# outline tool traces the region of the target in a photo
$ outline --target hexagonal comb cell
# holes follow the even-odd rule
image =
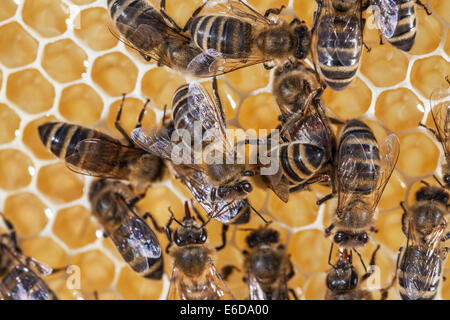
[[[109,13],[104,0],[1,0],[0,21],[0,97],[6,97],[0,104],[0,181],[0,210],[15,226],[23,252],[56,268],[70,266],[81,270],[81,291],[67,288],[67,273],[44,278],[61,299],[95,299],[93,291],[98,291],[99,299],[161,299],[168,285],[167,277],[158,282],[140,277],[125,264],[111,240],[102,236],[102,230],[91,216],[90,205],[85,194],[91,180],[70,171],[63,162],[45,149],[38,135],[38,126],[48,121],[64,121],[84,125],[121,138],[114,125],[116,114],[123,93],[127,93],[121,124],[129,134],[134,127],[145,99],[151,99],[143,122],[144,127],[159,123],[164,105],[170,113],[173,94],[179,86],[193,80],[156,64],[153,59],[149,64],[133,49],[128,48],[108,31]],[[450,75],[449,1],[431,0],[426,3],[431,6],[433,14],[429,17],[422,8],[417,7],[417,33],[414,47],[406,54],[387,43],[379,46],[379,33],[369,13],[363,13],[367,20],[363,38],[372,51],[364,49],[359,72],[353,83],[339,93],[326,88],[322,99],[329,112],[341,120],[361,117],[372,128],[379,142],[391,131],[399,135],[401,146],[400,158],[380,201],[376,229],[368,246],[360,251],[364,261],[368,261],[377,244],[382,245],[376,261],[381,270],[381,283],[389,282],[393,274],[397,252],[406,239],[401,230],[401,200],[411,205],[422,178],[429,184],[436,183],[430,175],[436,172],[442,155],[438,141],[427,130],[417,128],[419,120],[434,128],[432,117],[428,113],[430,93],[438,87],[449,88],[444,76]],[[287,205],[261,184],[255,185],[248,202],[280,232],[280,238],[290,254],[296,273],[288,284],[302,299],[323,299],[325,295],[325,273],[331,268],[327,263],[331,240],[324,237],[324,229],[329,226],[336,211],[336,198],[318,208],[315,202],[329,192],[329,188],[315,185],[306,191],[292,194]],[[271,93],[273,74],[260,64],[218,77],[218,85],[229,128],[273,129],[278,125],[279,109]],[[193,196],[181,182],[166,171],[162,180],[157,182],[136,205],[136,214],[152,213],[159,225],[165,225],[170,217],[169,206],[179,220],[183,218],[183,202]],[[247,284],[242,281],[246,229],[263,226],[262,220],[252,212],[250,220],[246,225],[229,226],[227,247],[217,254],[215,262],[218,270],[231,263],[241,269],[230,275],[227,283],[238,299],[248,298]],[[281,14],[289,23],[294,13],[311,28],[317,1],[248,0],[262,15],[267,8],[289,7]],[[202,0],[167,1],[167,12],[182,27]],[[207,226],[211,244],[218,247],[222,242],[221,223],[214,221]],[[450,283],[444,281],[440,298],[450,299]],[[165,274],[170,277],[172,263],[170,257],[165,256]],[[398,289],[395,285],[389,292],[389,299],[398,299]],[[169,243],[166,237],[157,233],[162,249]],[[211,81],[207,79],[202,83],[211,95]],[[362,267],[354,255],[354,263],[361,275]],[[342,126],[337,125],[332,127],[338,137]],[[443,274],[448,278],[449,258]],[[157,7],[160,1],[149,1]]]

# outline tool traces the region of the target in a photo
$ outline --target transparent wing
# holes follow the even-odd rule
[[[232,147],[226,136],[225,125],[222,118],[222,113],[202,85],[196,82],[193,82],[189,84],[188,104],[190,109],[195,111],[195,116],[200,118],[196,121],[200,121],[202,126],[206,131],[203,135],[203,141],[210,141],[215,144],[215,146],[222,150],[225,155],[229,156],[233,156],[234,152]]]
[[[385,138],[379,148],[380,154],[380,170],[379,177],[377,183],[375,192],[373,194],[372,206],[372,210],[376,210],[375,209],[390,178],[397,162],[400,151],[400,142],[398,138],[395,134],[391,134]]]
[[[255,275],[251,272],[248,273],[249,291],[249,296],[250,300],[268,300],[266,293],[263,290]]]
[[[122,166],[118,163],[135,159],[141,156],[145,151],[135,148],[131,148],[124,146],[117,142],[109,141],[103,139],[91,138],[80,141],[77,145],[76,151],[65,158],[67,167],[71,170],[77,173],[104,178],[123,179],[128,179],[128,170]]]
[[[167,298],[167,300],[231,300],[235,299],[233,295],[223,281],[221,276],[220,276],[211,260],[209,260],[207,268],[202,275],[194,279],[187,276],[178,268],[174,267],[173,269],[170,286]],[[200,286],[201,290],[198,290]]]
[[[177,165],[182,164],[195,168],[197,167],[193,162],[190,148],[187,148],[183,142],[176,142],[177,138],[172,136],[173,130],[166,130],[163,126],[162,130],[156,126],[152,127],[140,127],[133,130],[131,136],[134,143],[142,149],[163,159],[168,160]]]
[[[377,27],[386,38],[391,38],[393,35],[397,26],[399,18],[398,6],[396,0],[371,0],[372,9]]]
[[[240,0],[216,0],[214,1],[209,1],[209,2],[206,8],[208,12],[218,14],[222,14],[235,17],[250,23],[257,25],[266,26],[272,24],[271,20],[265,17],[256,10],[249,5]]]
[[[346,22],[344,26],[339,26],[339,30],[337,33],[335,30],[335,48],[342,48],[335,51],[338,59],[343,66],[351,66],[357,64],[353,57],[359,58],[361,53],[362,37],[362,24],[360,16],[360,1],[357,0],[352,12],[350,12],[345,21]],[[335,24],[337,19],[335,18]]]
[[[126,12],[129,17],[120,16],[118,20],[114,22],[110,21],[108,27],[112,34],[127,45],[141,53],[142,55],[150,57],[167,66],[171,67],[170,59],[168,59],[168,53],[163,44],[167,42],[174,41],[189,43],[189,39],[167,25],[166,21],[155,9],[144,12],[140,10],[131,7],[127,7]]]
[[[432,287],[436,287],[440,279],[441,267],[441,261],[439,248],[446,226],[445,222],[440,225],[431,233],[427,239],[419,239],[414,219],[409,219],[407,245],[403,258],[402,265],[405,270],[404,274],[405,280],[404,279],[406,293],[415,296],[420,292]]]
[[[238,58],[230,56],[231,55],[221,53],[214,49],[211,48],[195,56],[187,66],[187,71],[192,74],[199,77],[208,77],[221,75],[241,68],[268,61],[267,57],[259,52],[251,53],[250,55],[246,54],[245,58]]]
[[[444,150],[445,156],[449,156],[450,146],[450,89],[437,89],[432,92],[430,100],[431,110],[432,117],[436,127],[439,138]]]

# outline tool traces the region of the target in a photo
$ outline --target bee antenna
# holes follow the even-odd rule
[[[237,228],[238,231],[254,231],[257,229],[255,228]]]
[[[433,176],[433,177],[438,184],[443,188],[444,188],[444,186],[439,179],[434,173]]]
[[[177,222],[181,227],[182,225],[182,223],[177,220],[174,215],[173,210],[172,212],[171,207],[168,207],[168,209],[171,214],[173,221],[174,219],[176,223]]]
[[[358,251],[354,248],[353,247],[353,251],[355,251],[355,252],[359,257],[365,271],[367,274],[367,269],[362,258],[362,257]]]
[[[428,187],[431,185],[429,183],[423,180],[419,181],[426,186]]]
[[[337,270],[336,266],[331,263],[331,258],[334,245],[334,244],[332,241],[330,248],[328,260],[328,264],[335,270],[337,271]]]
[[[250,203],[250,202],[247,201],[247,203],[249,206],[261,219],[262,221],[263,219],[264,223],[268,224],[272,223],[272,221],[268,221],[265,219],[264,218]]]

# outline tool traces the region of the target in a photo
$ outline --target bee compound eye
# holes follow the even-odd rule
[[[343,241],[346,237],[347,236],[343,233],[341,232],[337,232],[339,233],[336,233],[334,237],[334,241],[335,243],[339,243]]]
[[[242,185],[242,189],[246,192],[248,193],[252,191],[253,189],[252,185],[248,182],[244,182]]]

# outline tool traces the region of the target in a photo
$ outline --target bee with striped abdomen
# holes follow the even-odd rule
[[[169,241],[170,253],[173,259],[173,268],[167,300],[204,300],[235,299],[224,283],[213,262],[216,251],[207,244],[207,232],[205,228],[206,222],[200,225],[191,214],[188,202],[185,202],[185,217],[181,223],[172,215],[166,226],[166,231]],[[177,222],[180,226],[174,231],[170,230],[170,226],[173,221]],[[176,247],[170,248],[174,242]],[[198,219],[203,220],[199,214]]]
[[[338,262],[333,266],[329,260],[329,264],[333,267],[327,274],[326,281],[327,291],[325,297],[326,300],[373,300],[373,293],[369,290],[361,288],[361,284],[371,276],[374,270],[376,253],[379,249],[379,245],[373,253],[372,256],[369,270],[360,278],[352,263],[352,251],[345,249],[340,250],[339,253]],[[389,287],[380,290],[380,300],[385,300],[388,296],[388,291],[395,281],[395,276]]]
[[[444,185],[446,189],[450,189],[450,115],[450,89],[435,89],[432,94],[430,100],[431,110],[430,110],[436,129],[429,128],[420,123],[420,125],[431,131],[436,138],[441,143],[444,153],[444,160],[441,167]]]
[[[285,246],[279,242],[279,232],[269,227],[262,227],[251,232],[245,239],[249,249],[243,251],[245,257],[244,268],[246,275],[245,277],[249,287],[249,296],[250,300],[288,300],[289,296],[288,292],[290,291],[287,286],[287,281],[294,276],[294,270]],[[295,292],[292,296],[296,299]]]
[[[375,21],[379,30],[386,40],[397,48],[406,52],[410,51],[414,44],[416,33],[416,16],[415,5],[416,3],[424,8],[427,12],[427,14],[431,14],[428,10],[426,6],[422,4],[419,0],[370,0],[370,3],[374,12]]]
[[[106,179],[101,179],[93,182],[90,188],[89,197],[93,215],[113,242],[123,258],[135,272],[147,278],[154,279],[161,279],[163,272],[163,258],[159,242],[154,232],[140,216],[136,214],[133,208],[136,199],[135,194],[130,186],[119,181],[115,181]],[[155,228],[159,229],[156,225]]]
[[[418,190],[415,195],[416,201],[412,208],[406,208],[403,202],[402,207],[404,211],[402,218],[402,228],[407,238],[406,248],[400,248],[397,263],[397,273],[399,285],[400,296],[405,300],[431,300],[436,296],[441,278],[443,263],[445,261],[449,248],[440,246],[442,242],[450,238],[450,234],[445,234],[447,223],[445,218],[448,214],[448,204],[449,194],[442,188],[427,185]]]
[[[138,148],[134,145],[131,139],[120,125],[120,118],[123,105],[123,101],[119,108],[116,120],[116,127],[123,135],[128,145],[122,144],[119,140],[95,130],[77,125],[61,122],[57,122],[45,123],[39,127],[39,134],[42,142],[47,149],[59,158],[64,159],[68,168],[75,172],[99,177],[126,180],[130,181],[139,192],[144,192],[161,174],[163,167],[161,159]],[[143,112],[141,112],[137,126],[139,126],[143,116]]]
[[[335,174],[334,178],[338,196],[337,211],[333,222],[326,230],[326,235],[333,233],[333,240],[340,248],[352,248],[365,245],[369,239],[368,232],[375,229],[375,212],[381,196],[396,164],[400,149],[399,138],[394,134],[390,135],[379,145],[371,129],[363,122],[357,119],[352,119],[347,122],[342,131],[338,149]],[[330,194],[319,200],[319,205],[334,195]]]
[[[189,32],[193,43],[204,52],[193,60],[190,67],[205,69],[202,65],[206,64],[210,66],[211,75],[217,75],[229,72],[244,67],[264,62],[264,67],[269,68],[290,59],[305,59],[310,49],[310,33],[305,23],[297,19],[293,19],[290,23],[278,16],[284,7],[280,9],[268,9],[264,16],[248,5],[240,0],[213,1],[211,7],[207,1],[204,6],[208,9],[213,9],[213,13],[206,12],[202,15],[198,15],[203,6],[197,10],[185,26],[185,30]]]
[[[190,38],[184,36],[182,31],[170,17],[165,13],[164,6],[165,0],[161,1],[161,9],[159,12],[149,1],[143,0],[130,1],[118,0],[108,0],[108,7],[110,12],[111,20],[110,29],[113,34],[126,44],[136,50],[147,60],[155,59],[159,65],[164,65],[184,73],[188,72],[188,67],[192,60],[201,53],[202,50],[190,44]],[[209,66],[205,60],[203,65],[196,68],[190,68],[190,72],[201,77],[205,72],[205,76],[209,76]]]
[[[32,258],[23,255],[21,250],[18,246],[15,232],[12,224],[0,213],[0,215],[10,232],[9,234],[2,234],[0,237],[0,298],[3,300],[58,300],[55,294],[38,274],[44,275],[48,275],[58,271],[57,269],[52,269],[44,265]]]
[[[290,192],[301,190],[313,183],[320,182],[330,183],[331,181],[336,143],[334,134],[330,127],[329,122],[320,101],[321,88],[315,89],[307,95],[303,90],[310,90],[306,82],[305,89],[298,89],[295,113],[288,109],[284,110],[280,105],[282,128],[280,135],[282,140],[280,144],[272,148],[271,153],[275,155],[271,159],[278,162],[278,172],[262,177],[281,200],[288,202]],[[297,82],[302,80],[301,72],[296,71],[292,77],[298,77]]]
[[[142,148],[166,160],[182,164],[198,172],[202,172],[205,180],[213,186],[210,195],[212,201],[218,198],[228,201],[244,199],[252,190],[252,184],[244,177],[253,175],[252,171],[246,170],[246,165],[237,163],[236,151],[226,137],[224,115],[220,101],[217,95],[218,106],[214,103],[204,87],[195,82],[181,86],[176,92],[173,99],[173,118],[174,132],[182,142],[176,145],[171,137],[156,134],[155,128],[138,128],[134,130],[132,135],[134,142]]]
[[[318,4],[318,9],[315,14],[313,30],[313,42],[312,50],[315,67],[323,81],[334,90],[342,90],[348,86],[356,76],[359,67],[363,44],[362,39],[363,26],[361,0],[316,0]]]

